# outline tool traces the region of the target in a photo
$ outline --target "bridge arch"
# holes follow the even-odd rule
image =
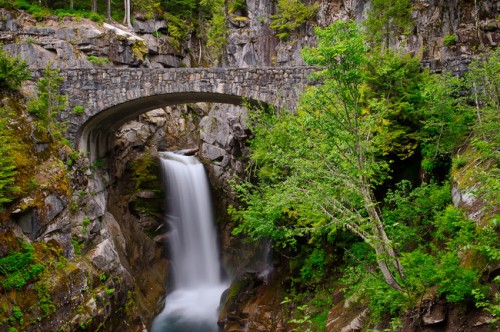
[[[102,68],[61,70],[60,74],[63,78],[61,93],[69,95],[69,105],[67,110],[61,114],[61,120],[69,123],[69,129],[66,135],[82,152],[87,152],[92,160],[103,157],[111,146],[112,135],[121,125],[144,112],[169,105],[202,102],[226,103],[238,105],[244,100],[255,103],[271,104],[279,108],[294,109],[300,95],[307,85],[313,84],[309,77],[318,68],[305,66],[297,67],[235,68],[173,68],[168,69],[148,68]],[[82,106],[85,111],[77,113],[71,111],[77,106]]]
[[[135,99],[131,101],[118,105],[112,107],[103,111],[88,119],[78,130],[76,136],[76,145],[81,152],[86,152],[90,157],[93,160],[105,157],[112,146],[114,138],[114,133],[124,124],[129,121],[146,112],[166,106],[203,102],[221,103],[225,104],[240,105],[244,102],[256,105],[261,104],[267,105],[267,103],[260,101],[246,98],[239,96],[211,93],[189,92],[191,93],[172,93]]]

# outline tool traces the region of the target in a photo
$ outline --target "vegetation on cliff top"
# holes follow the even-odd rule
[[[225,14],[226,8],[223,0],[161,0],[147,1],[141,0],[125,1],[125,7],[123,2],[76,0],[70,2],[64,1],[55,1],[45,2],[43,6],[39,0],[20,0],[12,1],[0,0],[0,8],[14,8],[24,10],[33,15],[35,19],[42,20],[48,16],[86,18],[99,23],[112,19],[120,23],[126,17],[125,25],[133,24],[126,12],[127,4],[132,6],[135,13],[142,19],[161,19],[166,21],[165,26],[158,29],[154,34],[158,37],[163,35],[167,37],[169,45],[178,53],[189,52],[187,44],[189,40],[206,41],[203,43],[199,42],[199,52],[192,52],[194,62],[202,65],[213,64],[219,60],[226,42],[227,27]]]

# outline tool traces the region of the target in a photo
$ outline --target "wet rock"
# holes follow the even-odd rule
[[[369,313],[369,309],[365,305],[361,304],[355,299],[344,299],[342,293],[340,292],[334,294],[333,299],[334,306],[329,310],[326,326],[326,332],[353,331],[359,331],[364,328],[366,323],[365,320]]]
[[[446,307],[443,305],[439,303],[434,303],[432,304],[431,304],[427,311],[422,317],[423,324],[427,326],[430,325],[440,324],[446,320],[447,312]]]
[[[17,223],[21,228],[24,234],[25,234],[32,240],[36,239],[40,232],[42,227],[38,213],[37,209],[31,209],[19,214],[16,218]]]
[[[212,162],[220,166],[221,167],[225,167],[228,163],[227,152],[223,149],[213,145],[204,144],[201,150],[201,154]]]
[[[369,313],[369,309],[365,309],[357,316],[346,326],[342,327],[343,328],[339,331],[342,332],[353,332],[360,331],[364,328],[365,324],[364,325],[363,320],[367,317]]]
[[[236,332],[251,331],[289,331],[285,321],[287,319],[281,315],[278,308],[282,306],[278,292],[280,292],[278,285],[279,281],[274,280],[276,283],[265,284],[258,273],[250,273],[246,272],[233,282],[228,290],[225,291],[221,297],[221,308],[218,321],[218,325],[221,331],[227,332],[230,331]]]
[[[98,270],[110,273],[111,272],[115,274],[121,267],[119,258],[115,247],[110,239],[106,239],[95,247],[89,255],[89,258],[92,263]]]
[[[491,315],[487,314],[482,314],[482,315],[477,318],[477,319],[473,324],[474,327],[477,327],[486,325],[490,324],[493,320],[493,318]]]

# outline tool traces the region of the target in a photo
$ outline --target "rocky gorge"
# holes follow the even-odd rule
[[[266,253],[264,244],[252,245],[230,234],[233,227],[225,211],[236,200],[230,184],[235,177],[247,177],[247,140],[252,134],[246,124],[246,108],[232,105],[199,103],[163,107],[140,115],[116,130],[111,156],[92,161],[84,155],[75,157],[70,149],[62,148],[55,151],[49,143],[34,137],[30,114],[20,111],[18,126],[34,159],[26,165],[35,180],[29,192],[17,200],[2,214],[0,256],[6,256],[12,248],[27,252],[18,240],[31,244],[35,253],[46,261],[43,287],[26,286],[23,290],[4,291],[0,300],[1,332],[15,326],[19,331],[46,331],[109,330],[146,331],[164,303],[169,267],[165,246],[169,234],[162,222],[164,193],[158,187],[161,178],[157,158],[159,150],[196,149],[207,170],[213,189],[223,262],[226,272],[236,280],[225,294],[218,325],[222,331],[290,331],[288,309],[279,299],[286,284],[280,275],[286,273],[286,263]],[[132,30],[117,24],[99,24],[86,19],[48,17],[40,20],[22,10],[0,9],[0,40],[5,51],[26,61],[31,70],[54,68],[163,68],[194,67],[202,61],[188,48],[198,42],[194,36],[180,52],[169,44],[168,38],[157,34],[165,25],[165,21],[148,19],[136,12]],[[438,72],[463,73],[480,47],[495,48],[500,41],[500,4],[495,1],[420,1],[414,1],[413,17],[415,24],[411,32],[392,41],[403,46],[409,53],[420,54],[422,67]],[[269,26],[270,18],[276,11],[276,3],[268,0],[246,0],[246,10],[227,14],[228,35],[219,64],[224,67],[304,66],[300,53],[301,47],[315,44],[313,26],[325,26],[336,20],[363,20],[371,2],[363,0],[342,0],[319,1],[317,15],[287,39],[281,41]],[[405,324],[404,331],[487,331],[490,316],[478,310],[441,303],[434,299],[427,299],[427,307],[419,313],[423,328],[414,327],[409,319]],[[351,307],[339,290],[335,290],[325,331],[361,331],[364,327],[365,307]],[[471,215],[479,214],[480,205],[467,197],[467,181],[456,181],[453,194],[457,205],[467,205]],[[26,96],[33,95],[35,82],[31,80],[21,88]],[[498,274],[498,267],[490,267],[489,275]],[[453,42],[445,43],[445,37],[455,35]],[[271,267],[275,270],[269,275],[261,273]]]

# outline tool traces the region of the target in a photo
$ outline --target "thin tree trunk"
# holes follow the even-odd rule
[[[107,0],[107,2],[106,17],[108,21],[111,21],[111,0]]]
[[[93,0],[92,10],[93,12],[97,12],[97,0]]]
[[[124,24],[131,28],[131,23],[130,14],[131,10],[130,5],[130,0],[124,0],[125,10]]]
[[[376,202],[370,189],[366,181],[363,180],[362,191],[365,204],[365,208],[368,214],[372,231],[373,238],[370,246],[375,250],[377,257],[377,263],[388,285],[392,288],[399,291],[404,291],[396,276],[397,273],[402,278],[404,278],[404,272],[398,258],[386,233],[379,212],[376,207]]]
[[[73,10],[74,8],[74,0],[71,0],[70,3],[70,9]]]

